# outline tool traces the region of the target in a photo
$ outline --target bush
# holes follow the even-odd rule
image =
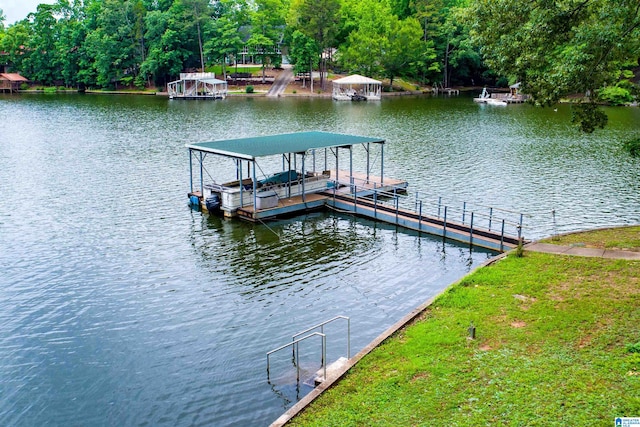
[[[626,141],[623,145],[625,150],[629,152],[633,157],[640,157],[640,137],[634,139]]]
[[[246,86],[245,92],[248,94],[254,93],[254,87],[251,85],[247,85],[249,86]]]
[[[631,353],[640,353],[640,342],[638,342],[634,344],[627,344],[627,351]]]
[[[616,86],[608,87],[601,90],[600,94],[600,98],[605,101],[613,105],[623,105],[629,103],[633,101],[633,97],[628,89]]]
[[[25,91],[29,89],[29,85],[26,83],[22,83],[20,86],[20,90],[21,90]]]
[[[44,93],[47,94],[52,94],[57,92],[57,88],[55,87],[45,87],[44,89]]]

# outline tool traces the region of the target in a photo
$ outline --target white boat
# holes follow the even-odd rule
[[[506,101],[498,99],[492,98],[490,98],[486,100],[486,102],[487,104],[497,106],[507,106],[508,104]]]

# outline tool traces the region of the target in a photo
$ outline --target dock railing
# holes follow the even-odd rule
[[[515,236],[519,239],[523,237],[524,214],[510,210],[466,202],[462,202],[456,206],[444,204],[441,196],[437,201],[427,201],[420,198],[419,193],[415,193],[415,197],[409,196],[404,188],[380,189],[378,183],[347,176],[335,183],[333,193],[337,192],[340,187],[349,187],[349,193],[354,199],[355,204],[358,196],[365,196],[371,198],[374,204],[374,211],[380,206],[385,206],[389,209],[395,210],[397,218],[400,214],[407,212],[418,216],[419,220],[427,216],[436,218],[444,223],[445,230],[448,222],[461,224],[469,227],[471,235],[475,229],[498,233],[503,237],[506,235]]]

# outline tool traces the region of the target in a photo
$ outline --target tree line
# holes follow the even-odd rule
[[[54,5],[42,4],[24,20],[7,25],[0,11],[0,61],[39,84],[100,88],[162,86],[186,70],[202,70],[217,64],[225,67],[238,62],[244,52],[263,65],[279,66],[282,59],[279,48],[286,49],[286,56],[298,73],[331,70],[393,80],[400,77],[419,83],[444,86],[522,83],[521,88],[539,105],[551,105],[569,94],[580,94],[580,107],[575,109],[575,121],[588,131],[604,126],[606,118],[596,104],[601,102],[622,103],[637,100],[640,50],[640,0],[199,0],[58,0]]]
[[[111,88],[118,85],[143,87],[153,85],[163,86],[184,70],[202,70],[216,64],[230,65],[238,61],[242,52],[250,54],[256,62],[278,66],[281,61],[278,48],[286,48],[286,57],[299,73],[331,68],[381,78],[404,77],[423,84],[478,84],[490,78],[480,59],[479,50],[469,43],[469,26],[464,23],[461,11],[469,6],[465,0],[124,0],[58,0],[54,5],[42,4],[25,19],[10,25],[0,24],[0,50],[6,63],[33,81],[46,85],[83,86],[97,88]]]

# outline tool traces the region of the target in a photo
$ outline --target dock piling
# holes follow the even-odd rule
[[[447,206],[444,206],[444,211],[443,228],[443,232],[442,236],[444,240],[446,238],[447,224]]]
[[[489,224],[488,229],[491,230],[492,223],[493,207],[490,207],[489,214]]]
[[[473,244],[473,227],[474,217],[474,213],[472,210],[471,215],[470,221],[469,236],[469,243],[471,247]]]

